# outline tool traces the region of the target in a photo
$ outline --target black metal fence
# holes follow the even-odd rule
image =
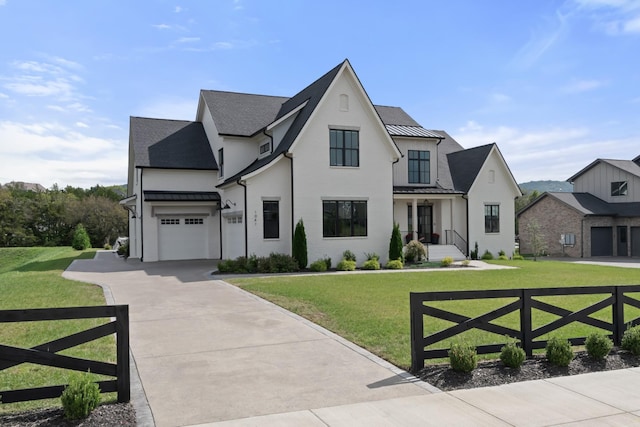
[[[30,348],[22,348],[0,344],[0,371],[24,363],[30,363],[72,370],[116,377],[115,380],[98,381],[102,393],[117,392],[118,402],[128,402],[130,398],[129,345],[129,321],[127,304],[115,306],[107,306],[6,310],[0,311],[0,323],[99,318],[116,318],[108,323]],[[116,333],[116,364],[55,354],[60,351]],[[66,385],[53,386],[15,390],[0,391],[0,402],[8,403],[60,397]]]
[[[425,359],[443,358],[448,356],[448,348],[425,349],[430,346],[453,337],[471,329],[477,329],[518,339],[527,355],[531,356],[534,349],[544,348],[547,342],[540,337],[574,322],[579,322],[590,326],[608,331],[615,345],[620,345],[623,334],[628,325],[634,326],[640,323],[640,317],[625,322],[625,305],[640,308],[640,300],[633,298],[629,294],[640,292],[640,285],[579,287],[461,291],[410,293],[412,372],[417,372],[423,368]],[[430,302],[443,301],[496,299],[499,298],[515,298],[514,301],[491,311],[472,318],[431,306]],[[573,311],[541,301],[536,297],[555,296],[571,297],[577,295],[603,295],[604,299],[592,305]],[[424,337],[425,315],[455,323],[454,325]],[[537,328],[532,328],[532,312],[533,308],[560,317],[555,320]],[[519,329],[494,324],[492,321],[513,312],[519,312]],[[488,344],[477,346],[477,354],[498,353],[504,344]],[[611,306],[612,317],[610,323],[590,316],[590,315]],[[587,337],[573,337],[568,340],[574,345],[583,345]]]

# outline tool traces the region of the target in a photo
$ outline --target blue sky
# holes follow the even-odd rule
[[[200,88],[284,96],[292,96],[347,57],[374,103],[401,107],[427,129],[446,130],[465,148],[497,142],[517,181],[566,179],[596,158],[633,159],[640,151],[640,0],[545,0],[357,1],[199,0],[175,1],[63,0],[0,0],[0,184],[13,180],[85,187],[126,183],[129,115],[194,120]]]

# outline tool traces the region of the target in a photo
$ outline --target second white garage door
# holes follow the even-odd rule
[[[159,230],[158,234],[159,242],[159,260],[178,260],[201,259],[208,258],[207,236],[208,236],[208,217],[188,217],[168,216],[159,218],[158,222]]]

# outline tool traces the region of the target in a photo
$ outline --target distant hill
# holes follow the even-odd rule
[[[39,192],[45,191],[47,189],[41,185],[37,183],[31,183],[19,181],[13,181],[0,186],[0,188],[6,188],[8,189],[13,188],[21,190]]]
[[[549,192],[573,192],[573,185],[566,181],[560,181],[544,180],[542,181],[532,181],[524,183],[520,183],[519,185],[523,193],[529,193],[536,190],[540,193]]]

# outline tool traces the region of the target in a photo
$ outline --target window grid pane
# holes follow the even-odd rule
[[[263,201],[263,235],[265,239],[274,238],[279,238],[279,201]]]
[[[367,201],[323,201],[323,237],[342,237],[367,236]]]
[[[409,183],[430,184],[430,151],[414,150],[408,150],[408,175]]]
[[[359,167],[359,135],[358,131],[340,130],[330,129],[330,166],[344,166]]]
[[[499,233],[499,205],[485,205],[485,233]]]

